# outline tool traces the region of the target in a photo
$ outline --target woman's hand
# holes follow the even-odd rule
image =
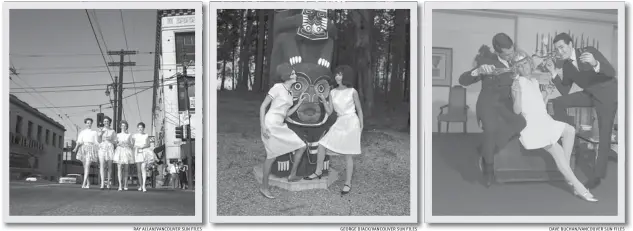
[[[327,101],[324,95],[323,94],[319,94],[318,96],[321,102],[321,103],[326,104],[327,102]]]
[[[269,139],[270,135],[270,132],[268,128],[264,125],[261,126],[261,131],[263,136],[265,139]]]

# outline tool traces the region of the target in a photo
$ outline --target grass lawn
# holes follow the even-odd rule
[[[253,166],[262,164],[266,156],[260,136],[259,115],[259,106],[266,95],[250,93],[240,95],[234,92],[218,92],[217,143],[218,141],[217,156],[218,195],[217,206],[219,216],[388,216],[410,216],[410,136],[407,128],[408,106],[404,105],[397,110],[388,109],[381,105],[377,105],[374,115],[366,120],[361,142],[363,154],[354,158],[355,169],[351,193],[345,196],[339,195],[344,183],[345,173],[345,157],[332,156],[331,167],[339,171],[339,180],[327,189],[311,190],[292,192],[271,186],[271,191],[277,198],[272,200],[264,198],[257,190],[258,184],[252,173]]]

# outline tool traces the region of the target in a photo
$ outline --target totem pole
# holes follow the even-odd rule
[[[327,10],[305,9],[292,10],[276,10],[273,28],[273,46],[270,67],[275,67],[284,62],[291,63],[297,75],[297,81],[290,89],[295,103],[302,98],[306,98],[295,114],[289,116],[286,120],[290,129],[296,132],[308,145],[300,163],[293,163],[290,153],[277,158],[271,170],[272,174],[279,177],[288,177],[292,164],[299,164],[297,176],[307,176],[315,171],[316,165],[318,142],[333,124],[335,117],[327,115],[323,105],[319,99],[319,95],[329,96],[330,82],[332,80],[331,65],[334,41],[336,34],[336,29],[327,16]],[[326,156],[323,173],[326,174],[329,167],[329,157]],[[270,68],[270,78],[278,78],[274,68]],[[270,84],[277,82],[277,79],[271,79]]]

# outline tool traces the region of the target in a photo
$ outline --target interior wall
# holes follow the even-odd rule
[[[514,38],[515,30],[515,20],[513,17],[501,16],[503,17],[487,14],[463,14],[443,11],[441,12],[433,12],[432,41],[433,47],[439,47],[452,48],[453,56],[452,85],[459,85],[459,77],[463,72],[468,71],[475,67],[474,59],[478,52],[479,47],[484,44],[491,46],[492,37],[497,33],[505,33]],[[468,112],[468,123],[467,128],[468,132],[482,132],[476,122],[475,106],[477,101],[481,87],[481,82],[466,87],[467,93],[466,99],[470,109]],[[433,101],[432,105],[433,131],[437,132],[437,120],[436,118],[440,111],[440,107],[447,104],[450,88],[446,86],[432,86]],[[460,132],[463,127],[461,124],[453,123],[450,127],[450,132]],[[446,126],[444,122],[442,125],[442,132],[445,132]]]
[[[572,19],[538,16],[528,14],[501,15],[482,12],[478,13],[456,11],[433,11],[433,34],[432,41],[433,47],[444,47],[453,49],[453,62],[452,81],[453,85],[459,85],[458,78],[464,72],[474,68],[474,58],[480,46],[484,44],[491,46],[491,40],[494,34],[502,32],[511,36],[518,47],[532,53],[536,50],[536,33],[550,34],[553,39],[555,32],[571,31],[573,34],[589,36],[599,42],[599,49],[617,71],[617,28],[613,24],[601,22],[579,22]],[[477,97],[481,88],[481,82],[467,86],[467,103],[470,108],[468,112],[468,132],[473,133],[482,132],[477,124],[475,114]],[[433,133],[438,131],[436,117],[440,111],[438,108],[448,103],[449,87],[433,86]],[[452,123],[449,132],[461,132],[462,124]],[[442,123],[442,132],[446,131],[445,123]]]

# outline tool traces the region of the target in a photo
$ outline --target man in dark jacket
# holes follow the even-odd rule
[[[574,49],[574,45],[570,36],[566,33],[562,33],[555,36],[553,40],[554,45],[561,57],[565,60],[562,69],[562,76],[557,72],[552,61],[546,62],[546,67],[552,75],[554,83],[561,94],[561,96],[553,100],[554,119],[572,124],[567,115],[566,109],[572,107],[594,107],[597,115],[599,134],[599,151],[594,168],[594,174],[585,185],[587,188],[592,189],[599,185],[601,181],[606,175],[607,160],[608,154],[611,150],[611,139],[617,106],[617,82],[615,70],[602,53],[593,47],[586,47],[578,49]],[[571,88],[574,83],[584,90],[569,94]]]
[[[484,137],[480,152],[482,156],[483,160],[482,168],[486,182],[486,186],[490,186],[494,180],[494,155],[506,145],[510,139],[519,134],[526,124],[525,120],[521,115],[515,114],[512,110],[513,101],[511,97],[511,86],[514,80],[515,74],[511,72],[498,74],[491,74],[495,68],[506,68],[510,67],[509,61],[514,53],[514,45],[512,39],[507,35],[503,33],[499,33],[493,37],[492,42],[495,53],[494,57],[485,59],[479,62],[479,66],[462,74],[459,80],[460,84],[466,86],[482,81],[482,87],[477,101],[476,108],[477,118],[481,123]]]

